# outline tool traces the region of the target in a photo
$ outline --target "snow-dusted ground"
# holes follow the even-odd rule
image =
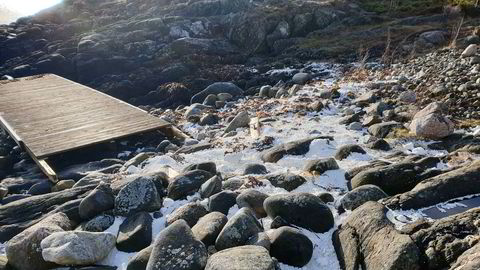
[[[302,169],[308,160],[325,157],[332,157],[338,147],[348,144],[363,144],[368,140],[369,136],[366,129],[358,131],[348,130],[346,126],[338,123],[343,111],[334,103],[328,108],[319,113],[309,113],[302,115],[295,113],[281,113],[288,107],[300,96],[315,97],[320,89],[329,89],[333,84],[334,80],[327,80],[304,88],[295,97],[283,99],[273,99],[265,101],[264,108],[257,111],[263,111],[268,108],[267,112],[275,121],[264,123],[261,130],[261,137],[268,136],[275,138],[274,145],[318,135],[326,135],[333,136],[334,140],[330,141],[323,139],[314,140],[310,146],[310,151],[304,156],[286,156],[276,163],[269,163],[265,164],[270,173],[290,172],[301,174],[307,178],[307,182],[292,192],[306,192],[317,194],[324,192],[329,192],[338,200],[347,190],[346,181],[344,175],[347,170],[363,165],[374,159],[380,159],[394,151],[383,152],[365,148],[367,154],[354,153],[344,160],[338,162],[340,169],[330,171],[318,176],[306,175]],[[201,162],[212,161],[216,163],[218,171],[228,175],[240,175],[245,165],[251,163],[264,163],[260,160],[259,152],[252,147],[258,140],[251,137],[248,128],[237,129],[237,135],[232,137],[217,137],[213,140],[217,147],[191,154],[183,155],[184,160],[180,163],[169,154],[148,159],[138,167],[130,168],[130,172],[134,174],[140,174],[156,171],[166,166],[179,171],[188,164]],[[326,269],[335,270],[340,268],[331,239],[335,228],[325,233],[314,233],[304,229],[301,230],[310,238],[314,245],[313,257],[309,263],[301,269],[308,270]],[[396,149],[411,154],[434,156],[443,156],[446,152],[426,150],[427,141],[410,141],[402,144],[396,144]],[[164,206],[161,211],[165,216],[155,220],[153,226],[153,239],[164,227],[165,217],[175,209],[189,201],[198,200],[200,196],[196,195],[182,201],[172,201],[166,198]],[[121,270],[125,269],[128,259],[134,255],[114,250],[101,264],[116,265]],[[398,227],[403,224],[399,221],[410,222],[422,216],[420,211],[400,212],[389,211],[389,216]],[[254,188],[269,195],[287,193],[284,189],[273,187],[268,181],[264,180],[264,186]],[[349,91],[356,92],[365,91],[360,84],[340,84],[340,92],[343,98]],[[182,128],[194,137],[209,127],[203,127],[187,123]],[[346,218],[349,212],[339,215],[334,206],[330,204],[337,227]],[[255,106],[248,106],[252,100],[241,100],[239,108],[248,110],[252,116],[257,112]],[[113,233],[117,232],[122,219],[117,217],[116,223],[108,230]],[[269,230],[271,219],[265,218],[261,220],[265,228]],[[232,148],[242,144],[246,147],[242,150],[233,152]],[[286,270],[300,269],[287,265],[281,265],[281,269]],[[239,207],[235,206],[228,213],[229,218],[237,211]],[[289,72],[290,70],[275,70],[274,72]],[[313,67],[320,69],[324,66],[318,65]],[[206,204],[207,200],[201,202]],[[240,105],[245,102],[245,106]]]
[[[314,98],[323,89],[330,89],[336,83],[334,78],[305,87],[293,98],[271,99],[263,101],[244,99],[236,102],[237,110],[243,109],[248,110],[251,116],[257,113],[264,113],[275,121],[262,123],[260,139],[252,138],[247,128],[237,130],[237,135],[232,137],[221,137],[221,128],[213,140],[215,148],[181,156],[182,161],[169,154],[150,158],[137,167],[130,167],[128,172],[134,175],[157,171],[167,168],[172,172],[179,171],[189,164],[209,161],[216,162],[217,170],[226,175],[235,175],[240,178],[245,165],[252,163],[263,163],[260,159],[259,153],[254,147],[265,135],[275,138],[274,145],[319,135],[328,135],[334,137],[333,141],[322,139],[315,140],[311,143],[309,152],[303,156],[286,156],[276,163],[264,164],[270,173],[292,172],[303,175],[308,181],[292,192],[307,192],[315,194],[330,192],[337,202],[347,190],[346,181],[344,175],[347,170],[367,164],[370,160],[380,159],[398,150],[411,154],[430,156],[443,156],[447,152],[428,150],[426,146],[431,142],[416,140],[400,142],[391,142],[395,149],[386,152],[373,150],[364,147],[366,154],[353,153],[348,158],[338,162],[340,169],[328,171],[321,175],[316,176],[305,174],[303,168],[308,160],[325,157],[332,157],[337,149],[346,144],[365,144],[369,137],[366,129],[358,131],[350,130],[344,125],[338,123],[345,108],[341,108],[341,103],[331,103],[329,107],[318,113],[299,114],[288,111],[300,96]],[[309,237],[314,245],[313,257],[309,263],[301,269],[306,270],[328,269],[333,270],[340,269],[331,240],[334,230],[349,215],[349,211],[340,215],[332,204],[328,204],[335,218],[335,227],[325,233],[315,233],[302,229],[303,233]],[[165,226],[166,217],[176,209],[190,201],[202,200],[197,194],[180,201],[165,199],[161,210],[163,217],[154,219],[152,236],[153,240]],[[388,211],[388,218],[399,228],[405,224],[427,216],[420,210],[414,211]],[[125,270],[129,259],[136,253],[125,253],[114,249],[100,264],[117,266],[119,270]],[[339,83],[340,101],[350,92],[360,94],[364,89],[362,85],[350,83]],[[196,124],[186,123],[181,128],[194,137],[201,133],[207,132],[210,127],[202,127]],[[269,195],[288,192],[283,189],[274,187],[266,180],[262,180],[264,186],[254,188]],[[116,234],[124,218],[118,216],[114,223],[107,231]],[[328,65],[320,63],[314,63],[309,66],[310,70],[320,71],[325,70]],[[268,217],[260,220],[267,231],[271,221]],[[230,209],[228,216],[231,217],[239,208],[235,206]],[[282,270],[300,269],[287,265],[281,265]],[[281,70],[272,70],[271,73],[282,72],[291,72],[290,68]],[[438,206],[445,209],[453,205],[445,203]],[[222,109],[219,113],[228,113],[228,109]],[[445,168],[447,164],[439,164],[438,168]],[[205,205],[209,202],[205,199],[201,202]],[[0,253],[4,252],[0,243]],[[454,203],[458,207],[462,204]]]

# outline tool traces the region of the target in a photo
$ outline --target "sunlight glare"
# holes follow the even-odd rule
[[[15,11],[25,16],[32,15],[43,9],[50,7],[61,2],[63,0],[0,0],[0,4],[5,6],[9,9],[13,11]]]

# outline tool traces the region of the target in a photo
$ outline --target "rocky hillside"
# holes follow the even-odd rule
[[[369,49],[372,55],[381,54],[387,43],[395,44],[407,38],[410,45],[424,31],[443,29],[448,32],[448,23],[457,20],[442,10],[428,10],[423,14],[413,17],[372,12],[371,7],[362,1],[317,0],[313,1],[262,0],[258,1],[243,0],[189,1],[176,0],[106,1],[65,0],[61,5],[42,12],[34,17],[23,18],[14,23],[0,27],[0,74],[18,77],[41,73],[55,73],[85,84],[137,105],[153,105],[157,107],[172,107],[189,102],[191,96],[215,81],[231,81],[249,93],[256,93],[263,84],[274,84],[287,77],[265,76],[262,72],[274,67],[298,66],[303,62],[315,59],[357,60],[359,49]],[[432,45],[429,40],[423,47]]]

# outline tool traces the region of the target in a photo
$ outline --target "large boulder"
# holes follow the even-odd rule
[[[480,193],[480,187],[478,177],[480,173],[480,161],[473,161],[470,165],[426,179],[417,184],[414,188],[407,192],[385,199],[384,204],[393,209],[416,209],[429,206],[456,198]]]
[[[9,264],[18,269],[36,269],[40,270],[52,268],[55,264],[44,259],[42,255],[42,251],[39,247],[41,246],[41,241],[50,235],[56,232],[61,232],[72,229],[72,225],[73,225],[66,215],[62,213],[58,213],[48,217],[35,225],[30,227],[11,239],[6,244],[6,252]]]
[[[326,232],[332,228],[334,224],[334,219],[330,210],[319,197],[308,193],[293,193],[291,194],[280,194],[271,196],[264,201],[264,207],[269,217],[274,218],[279,216],[289,223],[320,233]]]
[[[141,177],[133,180],[123,187],[118,194],[115,199],[115,214],[120,215],[127,216],[133,213],[144,211],[150,212],[155,211],[160,209],[162,205],[162,201],[158,193],[155,185],[152,180],[147,178]]]
[[[401,270],[405,269],[414,270],[420,270],[420,252],[417,246],[408,235],[400,233],[388,219],[386,216],[387,209],[379,203],[375,202],[367,202],[355,210],[347,219],[339,230],[334,233],[334,245],[342,269],[360,269],[360,266],[365,269]]]
[[[122,223],[119,228],[116,242],[116,246],[118,250],[126,252],[135,252],[147,247],[151,244],[152,236],[152,222],[153,220],[150,214],[146,212],[138,212],[138,213],[128,216]]]
[[[219,212],[212,212],[200,218],[196,224],[192,228],[192,232],[196,239],[200,240],[207,246],[214,245],[216,239],[227,222],[228,221],[227,216]]]
[[[200,241],[195,238],[187,223],[183,220],[178,220],[160,232],[157,236],[153,244],[153,248],[147,265],[146,270],[203,270],[207,262],[207,251],[205,245]]]
[[[192,97],[191,100],[191,104],[198,103],[202,103],[208,95],[212,94],[217,95],[221,93],[227,93],[233,96],[242,96],[243,94],[243,90],[234,84],[229,82],[217,82],[210,85],[206,88]]]
[[[416,113],[409,127],[411,132],[417,136],[432,139],[441,139],[452,134],[454,131],[454,125],[452,121],[448,118],[444,116],[443,111],[444,109],[442,104],[435,102],[433,102],[420,111]]]
[[[47,261],[53,262],[62,265],[88,265],[93,264],[105,258],[115,246],[116,238],[112,233],[96,232],[69,231],[67,232],[58,232],[54,233],[42,240],[41,244],[42,254],[43,258]]]
[[[173,178],[170,182],[167,189],[168,191],[168,197],[175,200],[184,198],[188,195],[190,195],[198,191],[202,185],[204,183],[213,176],[210,172],[202,170],[192,170],[179,175]]]
[[[290,265],[297,267],[302,267],[308,263],[312,257],[313,253],[313,244],[311,240],[297,229],[286,226],[267,232],[269,238],[271,242],[270,249],[270,254],[281,262]]]
[[[204,270],[226,270],[224,269],[233,270],[275,270],[275,263],[269,254],[268,250],[263,247],[254,245],[246,245],[248,246],[243,246],[231,248],[217,252],[210,257]]]
[[[225,249],[243,245],[253,236],[264,230],[261,225],[256,218],[254,213],[248,208],[241,208],[235,215],[230,218],[216,239],[215,246],[217,250],[223,250]]]

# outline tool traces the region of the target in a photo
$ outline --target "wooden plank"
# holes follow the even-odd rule
[[[50,156],[90,145],[170,126],[172,125],[136,107],[98,91],[52,74],[41,76],[34,76],[6,82],[0,82],[0,113],[2,117],[0,121],[9,134],[16,138],[17,143],[22,143],[40,167],[53,178],[55,174],[44,160]]]

